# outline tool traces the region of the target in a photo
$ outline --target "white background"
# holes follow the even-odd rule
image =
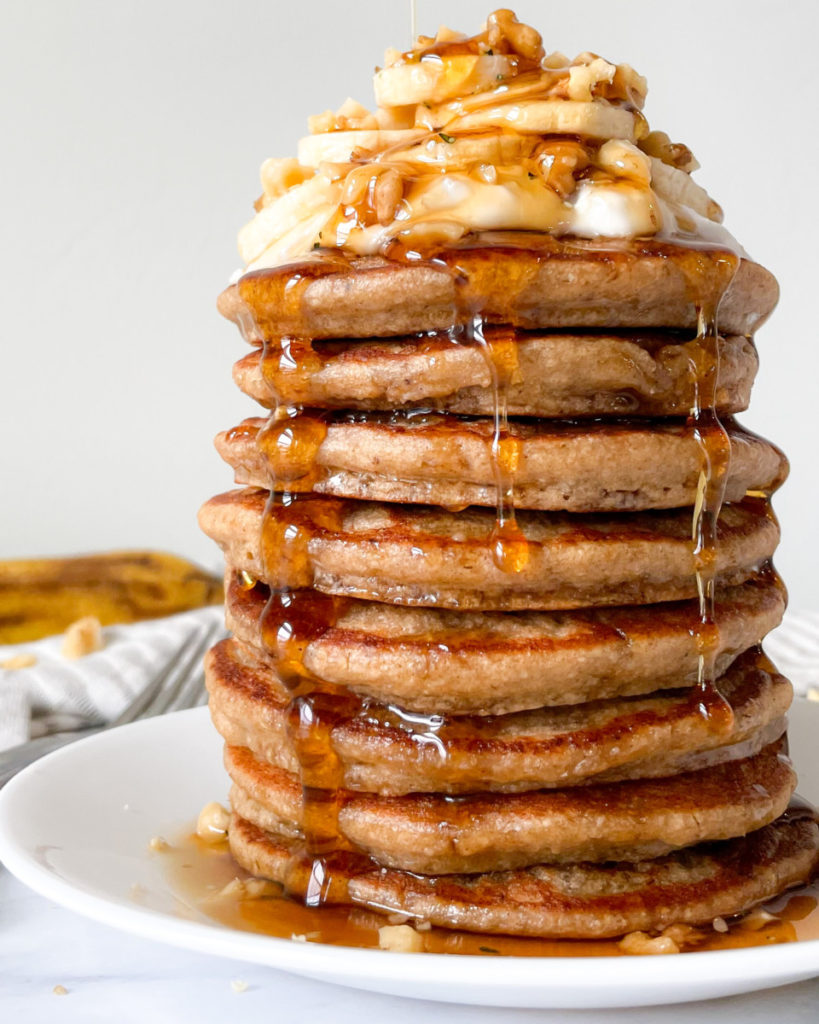
[[[230,475],[210,447],[213,434],[254,410],[231,384],[230,364],[245,352],[237,332],[214,312],[215,298],[236,266],[235,232],[251,216],[259,165],[266,156],[292,154],[308,114],[338,106],[348,94],[371,104],[370,75],[387,45],[409,45],[409,0],[320,0],[213,3],[190,0],[47,0],[4,0],[0,6],[0,274],[4,328],[0,408],[0,557],[144,546],[171,549],[216,567],[219,555],[195,527],[195,510],[207,496],[230,487]],[[817,294],[817,10],[816,0],[651,0],[589,0],[558,4],[520,0],[518,14],[542,30],[547,49],[594,50],[616,61],[628,61],[649,78],[649,123],[691,146],[703,166],[697,178],[725,208],[727,224],[755,257],[777,273],[783,290],[780,308],[758,339],[763,366],[746,424],[778,441],[793,459],[792,478],[775,503],[785,531],[778,562],[799,608],[819,604],[814,581],[819,570],[815,412],[819,350],[813,309]],[[418,30],[432,33],[441,21],[473,32],[491,7],[472,0],[417,0]]]

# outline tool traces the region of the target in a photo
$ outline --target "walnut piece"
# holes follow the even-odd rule
[[[423,936],[418,933],[412,926],[404,924],[392,926],[388,925],[379,928],[379,948],[396,952],[422,952],[424,948]]]
[[[221,841],[227,836],[230,819],[230,815],[226,808],[214,800],[203,807],[198,817],[196,831],[197,835],[207,843],[217,843]]]
[[[95,616],[87,616],[77,620],[69,626],[65,632],[61,649],[61,653],[66,659],[75,660],[99,650],[103,647],[101,622]]]
[[[0,669],[11,671],[31,667],[37,664],[37,658],[32,654],[26,653],[22,653],[13,656],[0,662]]]

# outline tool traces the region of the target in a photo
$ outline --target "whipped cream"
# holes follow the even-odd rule
[[[397,242],[410,251],[454,242],[475,231],[524,230],[589,239],[681,236],[738,247],[721,223],[721,210],[689,174],[698,166],[687,148],[650,129],[641,112],[646,92],[646,81],[627,65],[616,65],[588,52],[570,61],[560,53],[545,55],[539,34],[506,11],[496,11],[479,34],[470,38],[442,28],[435,38],[421,37],[410,52],[389,51],[375,77],[376,109],[372,112],[353,100],[309,120],[310,134],[299,144],[299,159],[266,160],[256,216],[239,234],[239,250],[247,271],[276,266],[299,258],[318,248],[338,248],[361,255],[384,253]]]

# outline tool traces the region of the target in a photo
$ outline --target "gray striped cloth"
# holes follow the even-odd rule
[[[106,724],[116,718],[149,683],[157,677],[176,654],[195,635],[203,635],[223,620],[224,608],[211,606],[157,620],[103,628],[103,649],[75,660],[68,660],[61,655],[62,634],[34,642],[0,646],[0,666],[20,655],[37,659],[28,667],[0,668],[0,751],[52,732]]]

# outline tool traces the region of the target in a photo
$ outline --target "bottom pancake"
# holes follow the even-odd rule
[[[797,810],[744,837],[695,847],[636,864],[619,863],[543,866],[473,875],[422,876],[368,864],[355,869],[342,857],[323,884],[325,902],[365,906],[386,913],[397,913],[438,926],[477,932],[548,938],[610,938],[634,931],[660,930],[675,923],[700,925],[719,917],[730,917],[809,880],[819,861],[819,827],[810,813]],[[292,851],[284,841],[267,833],[233,813],[229,833],[230,848],[236,861],[251,873],[289,886],[293,894],[303,899],[308,893],[307,882],[317,880],[317,872],[295,872]]]
[[[740,836],[768,824],[785,811],[797,780],[780,740],[752,757],[668,778],[633,781],[560,790],[498,795],[480,793],[456,799],[436,794],[410,794],[399,798],[367,793],[342,792],[338,826],[341,836],[384,866],[425,874],[467,873],[518,868],[541,863],[636,861],[657,857],[688,845]],[[231,793],[231,807],[245,820],[285,840],[303,840],[302,790],[297,777],[257,758],[246,748],[226,747],[224,764],[234,784]]]

